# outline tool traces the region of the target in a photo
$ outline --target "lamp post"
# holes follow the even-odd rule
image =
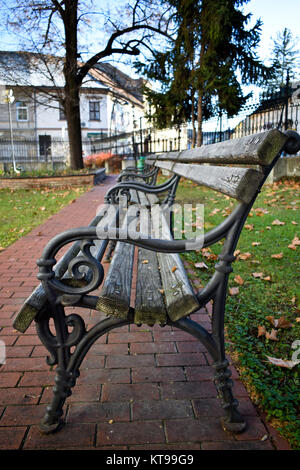
[[[13,170],[14,172],[19,173],[19,172],[16,167],[15,158],[14,148],[13,131],[12,123],[11,106],[13,103],[15,99],[12,89],[8,89],[10,90],[6,90],[6,95],[5,100],[8,104],[9,116],[10,129],[11,145],[12,156]]]

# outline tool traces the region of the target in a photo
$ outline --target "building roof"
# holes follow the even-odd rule
[[[0,86],[43,87],[56,87],[61,89],[64,85],[63,64],[63,58],[51,55],[35,53],[23,51],[0,51]],[[133,79],[113,66],[107,63],[100,63],[90,70],[81,87],[85,89],[94,88],[98,88],[107,92],[111,92],[119,97],[136,105],[143,106],[142,87],[143,79]]]

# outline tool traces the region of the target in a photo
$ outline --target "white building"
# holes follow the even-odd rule
[[[6,52],[0,52],[0,89],[2,98],[0,105],[0,161],[10,160],[11,150],[11,130],[12,130],[16,160],[20,162],[39,160],[65,160],[68,154],[67,133],[67,123],[58,99],[63,90],[64,80],[62,72],[62,60],[58,58],[22,52]],[[141,79],[133,79],[109,64],[101,63],[91,69],[82,86],[80,92],[80,104],[81,128],[84,154],[90,153],[93,149],[93,142],[100,137],[105,137],[109,140],[114,134],[129,133],[136,129],[140,120],[143,116],[143,100],[141,88],[143,83]],[[4,98],[8,90],[12,90],[14,101],[9,105]]]

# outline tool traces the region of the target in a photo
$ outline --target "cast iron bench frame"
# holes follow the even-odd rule
[[[180,177],[184,176],[235,197],[239,202],[232,212],[221,224],[204,234],[203,248],[224,239],[224,245],[214,272],[209,282],[195,295],[199,309],[213,299],[212,333],[188,317],[192,312],[185,312],[177,318],[167,317],[165,323],[189,333],[202,342],[212,357],[215,373],[214,380],[225,414],[222,423],[223,428],[232,432],[243,432],[246,424],[238,409],[238,401],[233,397],[231,374],[225,354],[224,339],[224,316],[229,275],[232,270],[231,265],[235,258],[234,253],[242,228],[259,192],[283,150],[290,154],[299,152],[299,135],[292,132],[282,133],[275,130],[248,137],[180,152],[160,155],[148,162],[156,167],[168,169],[175,174],[164,184],[155,186],[134,181],[121,182],[109,190],[106,196],[107,203],[114,203],[123,195],[128,196],[131,189],[149,195],[168,190],[167,204],[172,205]],[[104,272],[101,262],[109,241],[108,237],[101,241],[96,226],[102,216],[98,214],[89,226],[68,230],[54,237],[45,247],[41,257],[38,261],[40,285],[25,303],[14,322],[14,327],[23,333],[34,318],[38,335],[50,354],[46,361],[50,365],[57,365],[53,398],[40,425],[41,432],[50,433],[61,428],[64,403],[76,382],[81,364],[89,349],[99,337],[115,328],[135,323],[135,309],[129,306],[126,318],[107,317],[87,331],[83,320],[79,314],[65,315],[64,307],[72,305],[97,310],[99,296],[88,294],[98,288],[104,279]],[[133,239],[129,237],[121,242],[158,253],[182,253],[187,251],[185,241],[168,239]],[[205,163],[253,164],[262,166],[259,171],[253,170],[249,173],[243,168],[231,168],[232,179],[224,172],[225,187],[214,174],[221,175],[222,171],[219,166],[198,165],[202,168],[195,176],[194,161]],[[250,192],[244,182],[242,193],[235,175],[245,174],[249,178]],[[75,242],[61,260],[56,261],[56,255],[64,245]],[[86,268],[85,283],[81,283],[84,276],[79,270],[82,265]],[[50,331],[49,322],[53,318],[56,334]],[[114,240],[119,240],[123,229],[118,229]],[[64,279],[67,269],[70,276]],[[187,173],[192,168],[192,174]],[[67,327],[72,327],[71,333]]]

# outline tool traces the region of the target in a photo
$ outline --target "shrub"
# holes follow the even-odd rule
[[[100,152],[98,153],[92,154],[87,156],[83,158],[84,166],[90,168],[99,168],[104,167],[106,161],[111,159],[115,156],[110,152]]]

